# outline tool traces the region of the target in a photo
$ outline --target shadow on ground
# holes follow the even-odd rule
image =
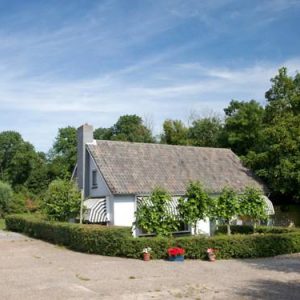
[[[298,300],[300,297],[300,281],[295,281],[285,282],[273,280],[260,280],[256,281],[249,282],[248,287],[241,290],[237,290],[236,293],[238,295],[242,297],[240,298],[253,299],[276,300]]]
[[[297,256],[292,256],[288,257],[284,256],[280,257],[257,259],[253,260],[242,260],[242,262],[248,264],[252,267],[261,270],[269,270],[281,272],[290,273],[294,272],[300,274],[300,257],[299,255]],[[299,298],[300,300],[300,296],[299,294]]]

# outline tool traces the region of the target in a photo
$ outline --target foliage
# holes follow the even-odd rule
[[[232,218],[238,216],[240,212],[240,202],[237,195],[235,191],[229,188],[224,188],[218,198],[215,199],[216,202],[214,206],[214,210],[212,214],[215,218],[224,220],[227,226],[227,232],[229,236],[231,234],[230,227],[230,223]]]
[[[50,219],[62,221],[67,221],[68,219],[77,217],[79,213],[80,209],[80,193],[77,188],[77,187],[73,182],[61,180],[54,180],[49,186],[42,204],[42,207],[44,211],[49,218]]]
[[[220,145],[220,138],[222,131],[222,126],[220,118],[214,117],[209,118],[204,118],[195,120],[192,122],[192,126],[189,128],[189,132],[188,134],[192,145],[196,146],[209,147],[219,147]]]
[[[59,128],[58,133],[56,137],[52,148],[49,153],[51,164],[50,168],[50,172],[53,172],[52,179],[58,179],[56,178],[66,179],[70,178],[77,160],[76,156],[77,150],[77,132],[75,127],[68,126],[64,128]]]
[[[260,136],[261,134],[264,111],[263,107],[257,102],[253,100],[247,102],[232,100],[227,108],[224,109],[226,117],[225,120],[225,124],[222,138],[224,146],[232,148],[233,151],[239,155],[244,155],[248,153],[248,151],[256,149],[257,145],[259,145]]]
[[[11,187],[8,183],[2,182],[0,180],[0,218],[1,218],[11,211],[11,202],[13,198],[13,191]]]
[[[240,208],[240,215],[249,217],[253,220],[254,224],[254,229],[255,227],[257,222],[261,220],[266,220],[268,216],[267,213],[267,208],[265,202],[262,197],[262,193],[258,190],[254,188],[250,187],[247,187],[241,197]]]
[[[163,124],[163,131],[164,131],[161,137],[161,142],[164,143],[174,145],[185,145],[189,144],[188,139],[188,129],[181,120],[165,120]]]
[[[176,238],[157,237],[151,238],[134,238],[130,237],[130,229],[92,225],[84,225],[45,221],[32,216],[13,215],[6,217],[6,225],[8,229],[13,231],[22,232],[30,236],[65,246],[71,249],[78,251],[103,255],[137,258],[141,258],[142,254],[141,249],[151,246],[153,258],[166,258],[167,254],[167,249],[173,247],[185,248],[185,257],[192,259],[207,259],[207,248],[213,248],[218,250],[218,258],[222,259],[237,258],[246,258],[265,257],[300,252],[300,231],[287,232],[281,233],[268,233],[252,235],[244,235],[218,236],[210,238],[200,236]]]
[[[282,68],[276,76],[271,81],[273,84],[266,94],[267,102],[264,123],[264,127],[261,133],[261,139],[258,144],[260,148],[255,151],[249,151],[244,160],[248,167],[252,168],[267,184],[274,195],[283,196],[292,198],[295,200],[300,199],[300,178],[299,174],[300,164],[300,73],[293,78],[288,76],[286,68]]]
[[[210,199],[207,193],[203,188],[200,182],[190,182],[187,188],[185,196],[179,199],[178,210],[181,219],[185,224],[190,224],[196,228],[196,225],[197,221],[205,218],[208,214],[208,210]]]
[[[267,226],[257,226],[256,229],[256,233],[269,234],[271,233],[274,234],[288,233],[295,232],[300,232],[300,228],[294,227],[283,227],[275,226],[277,227]],[[249,225],[231,225],[231,233],[234,234],[252,234],[253,232],[253,226]],[[218,225],[215,233],[216,235],[221,234],[225,234],[227,231],[227,226],[225,225]]]
[[[113,134],[112,129],[113,128],[103,128],[101,127],[94,130],[94,139],[99,140],[111,140]]]
[[[111,139],[113,140],[117,140],[133,142],[142,142],[149,143],[154,142],[154,139],[150,130],[143,123],[143,122],[142,118],[136,115],[124,115],[119,118],[112,128],[112,134]]]
[[[139,205],[136,214],[136,226],[140,229],[149,234],[155,234],[158,236],[169,236],[173,232],[177,230],[179,226],[179,220],[173,215],[168,211],[169,204],[172,200],[171,196],[168,192],[161,188],[157,187],[152,192],[149,198],[149,201],[145,201]]]
[[[0,230],[4,230],[6,228],[5,224],[5,220],[4,219],[0,219]]]
[[[27,180],[33,168],[33,162],[36,158],[36,154],[33,146],[29,143],[24,141],[19,133],[12,131],[5,131],[0,133],[0,180],[8,182],[14,187],[18,185],[23,185]]]

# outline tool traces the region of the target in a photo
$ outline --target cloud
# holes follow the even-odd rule
[[[186,120],[191,111],[203,111],[212,110],[221,113],[232,98],[246,100],[253,98],[263,102],[266,89],[270,86],[269,79],[274,76],[280,66],[286,65],[292,73],[300,69],[300,58],[291,54],[273,58],[270,52],[257,56],[258,43],[249,50],[249,45],[242,45],[248,35],[256,42],[254,35],[259,36],[264,28],[288,10],[296,7],[297,1],[275,1],[273,6],[267,1],[251,3],[251,8],[239,6],[239,1],[221,1],[174,0],[158,2],[142,1],[143,5],[122,5],[122,1],[109,0],[81,7],[74,1],[62,6],[59,1],[53,6],[49,4],[18,6],[15,12],[0,19],[0,131],[10,129],[19,131],[40,149],[47,151],[51,145],[58,127],[70,125],[75,126],[88,122],[97,126],[111,126],[121,114],[152,115],[155,125],[155,133],[159,133],[164,118],[176,118]],[[294,50],[298,46],[295,39]]]

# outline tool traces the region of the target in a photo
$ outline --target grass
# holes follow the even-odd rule
[[[0,219],[0,230],[6,229],[5,228],[5,220],[4,219]]]

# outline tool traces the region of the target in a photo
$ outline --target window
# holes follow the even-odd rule
[[[92,188],[97,188],[97,170],[93,170],[92,173]]]

